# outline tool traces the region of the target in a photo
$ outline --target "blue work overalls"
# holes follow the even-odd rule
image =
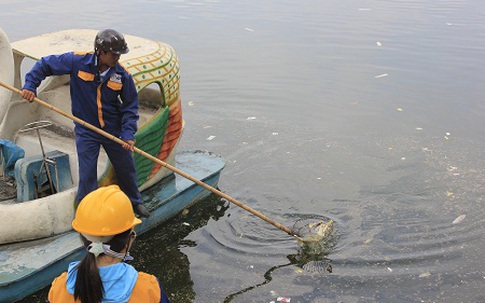
[[[109,69],[106,75],[101,79],[99,75],[96,57],[95,53],[79,53],[69,52],[64,54],[47,56],[41,58],[27,75],[24,88],[34,92],[40,84],[47,76],[56,75],[70,74],[70,87],[72,114],[86,122],[101,129],[122,140],[134,140],[134,135],[137,129],[138,113],[138,97],[132,76],[118,63]],[[141,203],[141,196],[137,186],[137,179],[134,161],[131,151],[124,150],[121,145],[79,124],[74,121],[79,165],[79,186],[77,198],[78,203],[86,195],[98,187],[97,172],[97,162],[101,144],[106,151],[116,173],[119,186],[130,199],[133,204]]]

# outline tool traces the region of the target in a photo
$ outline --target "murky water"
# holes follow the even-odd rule
[[[0,25],[12,41],[59,29],[113,27],[123,32],[168,42],[177,50],[181,63],[184,113],[187,124],[180,149],[205,149],[222,155],[227,161],[219,186],[221,190],[290,228],[300,218],[331,219],[335,221],[335,247],[326,255],[309,256],[302,254],[293,238],[241,209],[214,197],[138,240],[136,267],[159,276],[175,302],[270,302],[284,296],[296,302],[485,302],[483,252],[485,177],[485,95],[483,54],[485,50],[485,4],[478,0],[412,1],[283,1],[279,0],[247,1],[87,1],[76,3],[57,1],[5,1],[1,2]],[[24,302],[40,301],[33,296]],[[45,296],[46,289],[36,297]]]

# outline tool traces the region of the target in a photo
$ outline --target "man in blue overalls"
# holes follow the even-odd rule
[[[123,140],[125,144],[121,145],[75,122],[76,143],[79,165],[79,185],[77,199],[78,203],[89,193],[98,188],[97,171],[97,163],[101,144],[106,152],[114,168],[120,188],[131,200],[135,212],[142,217],[150,217],[150,212],[141,204],[142,200],[137,185],[137,180],[134,160],[132,154],[134,147],[134,135],[137,130],[138,112],[138,96],[132,76],[118,63],[121,54],[127,54],[129,50],[122,34],[112,29],[101,30],[96,36],[94,52],[86,53],[69,52],[59,55],[52,55],[43,57],[37,62],[26,76],[22,93],[22,97],[30,102],[34,100],[37,88],[47,76],[56,75],[70,74],[70,83],[71,105],[73,115]]]

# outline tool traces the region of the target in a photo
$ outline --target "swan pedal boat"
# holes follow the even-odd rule
[[[71,223],[74,216],[78,177],[78,166],[74,135],[74,125],[71,120],[36,103],[29,103],[7,89],[0,87],[0,155],[1,162],[0,191],[0,302],[15,302],[50,284],[55,277],[65,270],[70,262],[80,259],[86,253],[78,234],[72,230]],[[179,86],[180,79],[178,58],[173,48],[168,44],[130,35],[124,35],[130,49],[129,53],[121,57],[120,62],[133,76],[139,96],[139,129],[135,136],[136,147],[150,154],[213,187],[217,186],[225,161],[219,156],[207,151],[176,151],[184,127]],[[140,155],[135,153],[137,177],[144,204],[151,212],[151,216],[135,229],[140,234],[155,227],[211,193],[207,190]],[[18,89],[22,87],[22,72],[42,56],[73,51],[92,51],[97,30],[77,29],[54,32],[11,43],[0,27],[0,80]],[[70,114],[69,75],[48,77],[38,89],[38,98]],[[98,178],[100,186],[116,183],[116,177],[105,153],[102,149],[98,162]]]

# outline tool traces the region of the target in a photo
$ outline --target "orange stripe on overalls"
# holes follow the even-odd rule
[[[101,85],[102,87],[101,83],[97,88],[97,100],[98,114],[98,118],[100,125],[101,128],[104,128],[105,125],[102,112],[101,92]]]

